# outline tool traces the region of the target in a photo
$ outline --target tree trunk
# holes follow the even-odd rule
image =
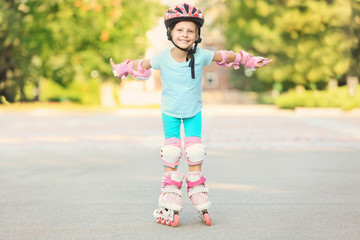
[[[351,96],[353,96],[357,95],[358,86],[359,82],[359,80],[357,76],[348,76],[347,79],[348,94]]]

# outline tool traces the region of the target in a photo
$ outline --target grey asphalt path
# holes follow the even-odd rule
[[[0,109],[0,240],[49,239],[255,239],[285,239],[333,239],[360,240],[360,116],[359,112],[343,113],[331,111],[280,111],[272,107],[252,106],[211,106],[205,106],[203,113],[203,140],[209,151],[203,167],[210,190],[212,226],[208,227],[202,223],[183,189],[185,205],[178,229],[156,224],[151,213],[156,207],[163,173],[158,151],[163,141],[160,113],[159,109],[124,109],[108,111],[60,111],[41,109],[20,112]],[[186,172],[185,162],[183,160],[179,170]]]

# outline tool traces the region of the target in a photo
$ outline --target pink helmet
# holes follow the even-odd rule
[[[166,28],[167,28],[174,23],[176,23],[182,21],[191,21],[195,23],[201,27],[203,25],[204,21],[204,16],[201,10],[202,9],[197,8],[194,6],[184,3],[183,3],[167,10],[165,14],[164,20]]]

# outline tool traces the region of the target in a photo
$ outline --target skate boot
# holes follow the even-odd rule
[[[163,179],[163,183],[160,194],[159,199],[159,208],[155,210],[153,214],[157,222],[166,225],[176,227],[179,223],[179,212],[181,212],[183,208],[183,203],[181,195],[182,195],[181,189],[183,182],[185,176],[179,172],[173,171],[171,172],[165,172]]]
[[[194,207],[199,213],[201,219],[205,222],[207,226],[211,226],[211,220],[209,215],[208,210],[211,204],[208,198],[207,194],[209,190],[206,186],[205,188],[205,183],[206,179],[201,172],[189,172],[186,178],[188,195]]]

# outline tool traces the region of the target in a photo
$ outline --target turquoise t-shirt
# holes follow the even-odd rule
[[[182,63],[177,62],[171,55],[171,48],[170,48],[161,52],[152,58],[150,60],[151,68],[158,69],[161,71],[162,94],[161,103],[161,112],[172,117],[183,118],[187,118],[192,117],[201,111],[202,107],[201,87],[201,83],[203,72],[203,67],[210,64],[214,56],[214,52],[205,49],[197,48],[194,56],[195,58],[195,79],[192,79],[191,74],[191,69],[189,65],[190,60]]]

